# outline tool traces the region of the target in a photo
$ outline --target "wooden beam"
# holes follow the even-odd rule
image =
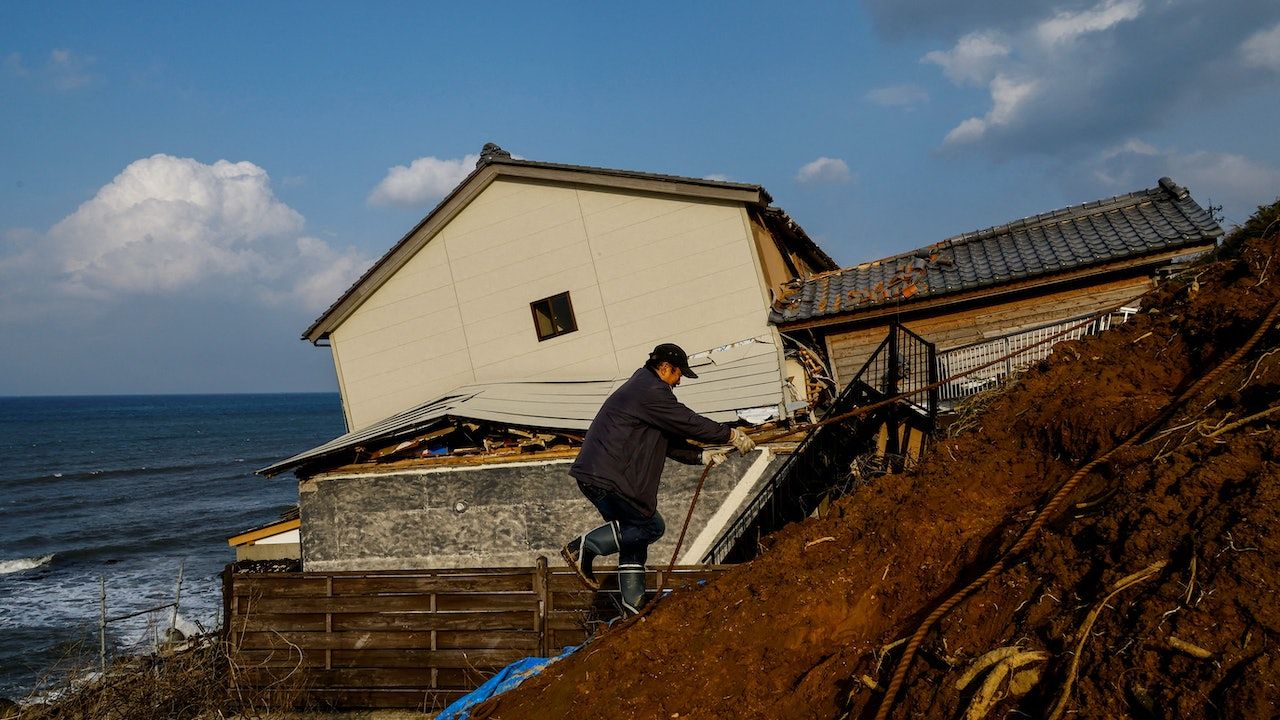
[[[228,544],[233,547],[255,543],[257,541],[281,533],[300,528],[300,517],[295,519],[283,521],[234,536],[228,539]]]

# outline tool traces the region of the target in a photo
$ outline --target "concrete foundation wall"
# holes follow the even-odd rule
[[[601,523],[598,513],[579,492],[565,462],[520,465],[491,465],[484,468],[317,477],[303,482],[300,487],[303,563],[307,571],[375,570],[491,566],[530,566],[540,554],[558,564],[560,547],[572,537]],[[650,549],[649,565],[664,566],[668,562],[702,468],[667,461],[659,497],[659,509],[667,523],[667,534]],[[760,455],[754,452],[744,457],[734,456],[710,472],[685,539],[686,550]],[[761,477],[768,477],[784,458],[773,457]]]

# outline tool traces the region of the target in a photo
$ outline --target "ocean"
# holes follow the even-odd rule
[[[105,579],[108,616],[114,617],[172,602],[180,565],[184,573],[179,614],[181,627],[213,630],[221,620],[220,571],[235,558],[227,537],[273,521],[297,502],[297,482],[291,474],[266,480],[253,471],[338,436],[345,430],[338,394],[299,394],[0,398],[0,697],[22,698],[44,683],[64,677],[67,668],[97,661],[100,579]],[[157,629],[169,626],[171,609],[108,624],[108,653],[141,652],[152,645]]]

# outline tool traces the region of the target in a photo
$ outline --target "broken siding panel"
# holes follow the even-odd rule
[[[417,397],[435,398],[456,388],[469,384],[474,377],[466,351],[460,352],[434,359],[431,377],[416,379],[410,367],[408,372],[397,371],[387,376],[405,376],[401,382],[385,382],[385,377],[370,382],[367,386],[354,388],[356,393],[374,386],[386,389],[381,394],[363,393],[360,401],[351,403],[353,416],[362,422],[352,424],[356,430],[393,416],[405,410],[406,398]],[[419,401],[408,405],[414,407],[423,403]]]

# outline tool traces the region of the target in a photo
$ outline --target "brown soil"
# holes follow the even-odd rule
[[[703,588],[680,588],[643,618],[613,630],[522,686],[478,709],[477,718],[840,718],[872,718],[903,648],[881,649],[913,632],[930,610],[989,567],[1014,542],[1036,511],[1076,469],[1161,416],[1181,392],[1241,347],[1280,297],[1280,241],[1250,241],[1231,258],[1204,265],[1143,301],[1147,309],[1120,329],[1058,347],[1052,357],[994,400],[966,433],[938,441],[921,469],[858,487],[826,516],[790,526],[769,538],[767,551]],[[1280,434],[1278,413],[1210,438],[1212,429],[1272,407],[1280,396],[1280,338],[1273,327],[1252,352],[1170,416],[1147,442],[1125,449],[1088,476],[1028,550],[941,620],[920,649],[890,717],[960,718],[984,696],[982,676],[962,690],[955,683],[985,652],[1008,646],[1047,654],[985,690],[995,701],[981,717],[1045,717],[1068,686],[1074,660],[1079,664],[1066,709],[1073,717],[1197,718],[1206,717],[1270,718],[1280,713],[1280,571]],[[1104,602],[1119,580],[1161,561],[1164,567]],[[1081,629],[1092,614],[1095,620],[1077,657]]]

